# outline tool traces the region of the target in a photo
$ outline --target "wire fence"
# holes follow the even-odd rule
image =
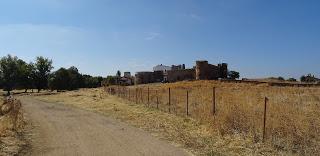
[[[296,140],[296,135],[303,136],[303,142],[306,142],[320,131],[320,121],[318,117],[320,114],[319,108],[320,96],[320,88],[291,88],[273,87],[269,88],[261,87],[252,87],[250,88],[223,86],[179,87],[163,87],[131,86],[129,87],[115,86],[104,88],[110,95],[114,95],[127,100],[133,103],[140,104],[179,116],[186,116],[194,118],[200,121],[214,124],[218,127],[220,132],[225,133],[243,132],[247,133],[251,133],[257,138],[262,141],[269,140],[276,143],[280,143],[284,138],[287,142],[289,136],[291,139],[291,145],[302,140]]]

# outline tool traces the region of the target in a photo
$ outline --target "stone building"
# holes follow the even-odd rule
[[[162,82],[164,78],[164,76],[163,71],[156,71],[152,72],[137,72],[135,76],[135,84],[145,84],[149,83]]]
[[[215,65],[209,64],[208,61],[196,61],[196,71],[195,69],[196,75],[196,80],[213,80],[221,78],[227,78],[228,72],[227,64],[226,63],[218,64],[217,66]]]
[[[178,65],[173,65],[171,66],[171,70],[184,70],[185,68],[185,64],[180,65],[182,64]]]
[[[181,69],[179,70],[175,70],[167,71],[164,76],[165,81],[170,82],[174,82],[188,80],[194,80],[195,78],[195,69]]]
[[[208,61],[196,61],[196,65],[194,68],[190,69],[186,69],[184,64],[180,65],[172,65],[171,67],[162,65],[155,66],[153,72],[138,72],[135,76],[135,84],[143,84],[161,82],[174,82],[186,80],[215,80],[221,78],[227,78],[228,74],[228,65],[225,63],[220,64],[216,65],[209,64]]]

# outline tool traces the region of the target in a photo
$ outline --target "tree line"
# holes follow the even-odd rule
[[[35,62],[26,63],[25,61],[15,56],[8,55],[0,58],[0,88],[1,88],[9,93],[14,89],[24,89],[26,93],[30,89],[37,89],[38,92],[45,89],[56,90],[73,90],[81,88],[91,88],[100,87],[103,80],[102,76],[96,77],[79,73],[78,69],[74,66],[67,69],[61,68],[56,71],[52,72],[53,67],[51,59],[40,56],[35,58]]]
[[[320,81],[320,79],[311,74],[306,74],[308,75],[302,75],[300,78],[300,82],[309,83],[319,83]],[[280,81],[284,81],[297,82],[298,80],[294,78],[288,78],[287,80],[284,78],[280,76],[281,77],[270,77],[269,79],[279,80]]]

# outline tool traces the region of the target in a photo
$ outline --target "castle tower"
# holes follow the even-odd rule
[[[227,78],[228,74],[228,64],[227,63],[223,63],[218,65],[219,67],[219,75],[220,73],[219,77],[222,78]]]
[[[196,80],[202,80],[207,79],[206,74],[208,66],[208,61],[196,61]]]

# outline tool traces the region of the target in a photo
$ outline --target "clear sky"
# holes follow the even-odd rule
[[[320,0],[315,0],[0,0],[0,56],[10,54],[15,55],[27,61],[31,61],[37,56],[41,55],[52,59],[56,70],[61,67],[77,66],[82,73],[105,76],[109,74],[115,74],[117,70],[133,72],[151,70],[154,65],[161,64],[184,64],[188,67],[192,67],[198,59],[205,59],[214,64],[225,62],[229,64],[230,69],[239,71],[243,77],[252,77],[256,78],[270,76],[299,77],[303,74],[312,73],[320,77]]]

